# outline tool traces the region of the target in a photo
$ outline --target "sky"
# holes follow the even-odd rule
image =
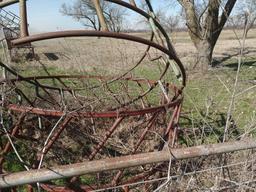
[[[63,3],[70,3],[74,0],[28,0],[27,5],[28,15],[28,19],[29,27],[30,31],[35,32],[54,31],[64,29],[82,29],[83,27],[79,22],[75,21],[70,17],[64,16],[59,11]],[[10,6],[6,8],[5,9],[14,13],[18,15],[19,11],[18,3]]]
[[[64,3],[73,4],[71,3],[77,1],[75,0],[28,0],[27,3],[29,28],[30,32],[34,33],[39,32],[54,31],[72,29],[82,29],[84,28],[81,24],[70,17],[62,15],[60,12],[61,5]],[[153,6],[157,9],[159,9],[159,7],[163,8],[164,6],[163,5],[164,1],[162,0],[152,0],[152,2]],[[19,12],[18,4],[17,4],[4,8],[7,10],[12,12],[16,14],[20,13]],[[134,17],[132,14],[130,17]]]

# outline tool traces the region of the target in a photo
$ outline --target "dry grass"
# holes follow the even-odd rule
[[[46,74],[42,69],[46,68],[50,74],[55,74],[62,73],[67,74],[74,73],[91,73],[103,75],[116,75],[121,74],[134,66],[136,62],[144,53],[146,46],[126,41],[102,38],[67,38],[63,39],[58,39],[39,42],[34,43],[40,62],[30,62],[23,64],[16,68],[20,67],[25,75],[38,75],[38,73]],[[212,112],[215,121],[218,121],[220,114],[224,115],[228,107],[231,92],[233,87],[235,71],[237,67],[237,60],[239,52],[239,41],[236,37],[241,37],[243,31],[224,30],[222,33],[214,51],[214,62],[217,67],[210,70],[208,74],[202,76],[192,72],[188,72],[189,80],[186,90],[187,96],[185,100],[184,108],[186,112],[196,111],[194,108],[196,105],[203,114]],[[256,78],[255,74],[256,28],[249,32],[246,42],[244,64],[241,69],[240,80],[238,90],[240,93],[252,86]],[[253,110],[256,106],[254,97],[255,89],[253,89],[237,97],[236,104],[236,111],[234,115],[238,120],[237,124],[245,129],[249,121],[253,116]],[[183,61],[185,65],[193,64],[195,49],[186,32],[179,32],[172,35],[175,48]],[[140,67],[132,75],[153,79],[160,74],[155,72],[158,70],[158,66],[147,57]],[[152,49],[150,53],[151,57],[156,57],[159,53]],[[51,59],[46,57],[47,52],[52,54],[57,58]],[[150,34],[135,34],[148,38]],[[197,114],[196,119],[201,116]]]
[[[89,71],[95,69],[108,68],[115,73],[119,70],[130,68],[139,57],[144,53],[146,46],[136,43],[120,40],[101,38],[67,38],[63,39],[57,39],[34,43],[36,50],[41,62],[49,66],[53,66],[66,69],[75,68],[81,69]],[[216,45],[213,56],[216,60],[220,60],[224,58],[231,58],[237,55],[239,44],[238,38],[241,38],[242,31],[238,29],[235,33],[231,30],[224,30],[221,35]],[[191,41],[187,32],[176,32],[171,35],[176,50],[181,59],[187,67],[193,64],[196,50]],[[249,31],[246,43],[246,56],[253,57],[256,51],[256,29]],[[51,60],[45,56],[47,53],[52,53],[57,57]],[[149,34],[134,34],[142,37],[149,38]]]
[[[220,67],[211,69],[208,74],[203,76],[189,72],[189,77],[188,85],[185,90],[185,99],[183,108],[184,114],[180,121],[180,128],[181,126],[179,145],[181,146],[198,145],[208,143],[216,143],[222,140],[226,119],[226,114],[229,104],[234,83],[237,65],[237,57],[240,46],[237,37],[233,31],[225,30],[221,35],[214,52],[214,59]],[[121,40],[108,39],[104,38],[65,38],[34,43],[39,60],[20,64],[15,66],[22,74],[31,75],[45,74],[45,69],[52,74],[65,73],[63,74],[77,73],[95,73],[104,75],[109,74],[117,75],[131,68],[144,52],[146,46]],[[228,162],[223,162],[222,156],[177,162],[171,171],[172,176],[176,175],[168,187],[167,192],[174,188],[174,191],[216,191],[221,188],[225,191],[225,186],[231,186],[231,190],[236,189],[239,191],[255,186],[252,184],[240,184],[254,179],[255,175],[255,168],[253,165],[255,156],[253,149],[252,151],[237,153],[228,156]],[[255,69],[256,35],[255,30],[250,31],[246,44],[246,53],[240,75],[238,90],[238,94],[243,93],[236,98],[234,110],[232,116],[234,123],[230,133],[230,140],[234,140],[256,135],[256,115],[255,110],[256,106],[255,93],[255,88],[244,93],[243,91],[250,88],[255,85],[256,76]],[[195,49],[189,38],[188,34],[184,32],[173,33],[174,45],[179,55],[186,65],[192,64],[195,52]],[[143,63],[138,74],[150,79],[155,77],[156,64],[147,58]],[[194,174],[198,171],[244,162],[250,156],[253,161],[245,163],[230,169],[232,174],[230,178],[222,175],[222,169]],[[126,133],[127,135],[131,132],[126,126],[117,134]],[[159,53],[153,49],[150,53],[151,57],[156,57]],[[78,147],[66,141],[67,145],[74,146],[74,152],[77,152]],[[118,150],[118,145],[110,143],[107,147],[112,148],[115,146]],[[241,37],[242,31],[237,31],[238,37]],[[138,34],[147,38],[149,34]],[[222,177],[228,178],[231,181],[225,181]],[[118,135],[113,139],[118,142]],[[128,147],[133,143],[127,142]],[[131,142],[135,138],[131,135]],[[224,174],[228,174],[227,169]]]
[[[144,52],[147,46],[140,45],[136,43],[129,42],[120,40],[109,39],[103,38],[68,38],[64,39],[49,40],[47,41],[34,43],[36,48],[36,52],[44,64],[51,66],[59,67],[67,69],[70,68],[76,68],[81,70],[85,70],[89,71],[96,68],[99,70],[107,68],[113,72],[116,72],[117,70],[126,69],[130,68],[134,63]],[[53,53],[59,58],[55,60],[49,60],[45,55],[45,53]]]

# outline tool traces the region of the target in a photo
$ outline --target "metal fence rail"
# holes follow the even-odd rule
[[[55,167],[50,168],[46,169],[33,170],[3,175],[0,178],[0,188],[5,188],[17,186],[26,184],[30,184],[38,182],[43,182],[58,179],[93,173],[104,171],[127,168],[132,167],[154,163],[158,163],[173,160],[178,160],[212,155],[225,153],[256,148],[256,141],[252,140],[244,140],[246,141],[229,142],[217,144],[205,145],[198,146],[178,149],[172,149],[169,151],[163,151],[140,154],[121,157],[93,161]]]

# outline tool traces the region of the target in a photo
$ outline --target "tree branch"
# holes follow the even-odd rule
[[[214,41],[215,41],[214,45],[215,45],[218,38],[221,32],[227,21],[228,17],[229,17],[234,6],[237,0],[228,0],[224,8],[223,12],[221,16],[220,21],[218,25],[218,29],[215,34],[214,37]]]
[[[209,41],[210,42],[214,44],[217,43],[212,41],[214,41],[213,38],[215,33],[217,32],[218,28],[218,18],[219,14],[220,2],[219,0],[210,0],[208,4],[207,15],[204,24],[204,33],[203,37]]]
[[[192,40],[195,46],[197,47],[198,44],[201,40],[202,38],[201,31],[202,33],[200,23],[198,21],[198,17],[195,11],[195,8],[194,1],[182,0],[178,0],[178,2],[182,5],[185,10],[186,14],[186,23],[189,29],[189,33]]]

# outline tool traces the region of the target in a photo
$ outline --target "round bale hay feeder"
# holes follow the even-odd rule
[[[12,169],[7,166],[11,162],[24,170],[39,169],[87,162],[97,167],[101,160],[109,160],[113,165],[113,169],[95,170],[87,174],[78,172],[72,175],[60,175],[61,183],[46,177],[43,182],[25,181],[21,184],[30,184],[28,190],[39,187],[47,191],[89,191],[112,188],[116,186],[123,186],[123,190],[128,191],[134,189],[125,185],[137,182],[149,180],[165,174],[169,163],[157,163],[136,167],[128,164],[122,168],[118,168],[119,162],[115,162],[116,158],[125,158],[132,155],[145,154],[156,151],[168,150],[168,147],[175,147],[177,139],[177,131],[183,98],[182,91],[186,84],[186,76],[184,68],[173,48],[167,34],[156,19],[142,10],[124,1],[111,0],[110,2],[121,5],[138,13],[154,23],[161,41],[154,41],[155,34],[153,31],[150,40],[133,35],[112,32],[80,30],[53,32],[28,36],[12,40],[12,47],[50,39],[76,37],[97,38],[99,42],[103,38],[117,39],[142,44],[147,47],[144,54],[136,61],[131,68],[116,76],[107,76],[90,74],[56,75],[42,75],[26,76],[20,74],[4,63],[0,63],[9,77],[1,80],[2,94],[1,100],[3,124],[2,141],[2,149],[0,161],[0,166],[2,174],[9,174]],[[162,56],[155,60],[162,60],[159,75],[153,79],[138,75],[134,76],[133,73],[147,56],[150,49],[156,50]],[[181,80],[174,83],[170,74],[175,74]],[[152,186],[146,183],[144,187],[144,191],[151,191]],[[22,183],[12,184],[8,186],[14,188]],[[137,163],[141,160],[136,158],[132,160]],[[21,155],[12,159],[15,154]]]

